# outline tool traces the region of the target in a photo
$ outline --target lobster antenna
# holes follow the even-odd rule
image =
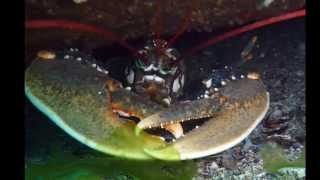
[[[177,63],[187,56],[194,54],[196,52],[209,46],[225,40],[236,36],[256,29],[266,26],[284,21],[301,17],[304,17],[306,13],[306,9],[300,9],[302,10],[298,10],[284,14],[261,20],[257,21],[253,23],[249,24],[243,26],[214,37],[207,40],[192,48],[186,50],[184,56],[182,56],[178,59],[177,59],[175,63]]]
[[[139,54],[137,49],[134,48],[124,40],[119,37],[110,31],[102,29],[92,25],[80,23],[72,21],[64,20],[49,20],[43,19],[45,20],[30,20],[25,22],[25,27],[29,29],[35,29],[54,28],[65,29],[74,30],[93,33],[100,35],[106,39],[109,40],[113,41],[128,49],[133,55],[139,58],[143,58],[145,57],[140,54]]]
[[[195,8],[197,4],[196,5],[197,0],[192,0],[190,5],[187,9],[179,29],[178,30],[175,34],[168,42],[167,47],[170,47],[176,40],[180,35],[184,33],[190,23],[192,13],[194,8]]]
[[[214,44],[241,34],[250,31],[269,25],[288,20],[305,16],[306,12],[305,8],[300,10],[298,10],[284,14],[257,21],[253,23],[249,24],[243,26],[214,37],[207,40],[194,47],[187,50],[186,51],[186,55],[189,55],[194,53],[202,49]]]

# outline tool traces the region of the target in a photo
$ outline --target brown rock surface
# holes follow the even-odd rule
[[[282,0],[278,1],[270,0],[245,0],[241,1],[231,0],[194,0],[190,1],[176,0],[166,0],[162,1],[150,0],[82,0],[65,1],[63,0],[26,0],[26,20],[43,19],[59,19],[70,20],[93,25],[111,31],[125,39],[133,39],[150,37],[153,31],[162,27],[162,35],[173,35],[181,26],[183,19],[189,11],[190,17],[187,31],[210,32],[237,26],[260,19],[278,15],[283,13],[301,8],[305,5],[305,0]],[[42,30],[27,30],[26,35],[27,55],[37,50],[45,48],[73,46],[76,45],[82,49],[91,49],[110,42],[93,34],[73,31],[52,29],[48,30],[40,29]]]

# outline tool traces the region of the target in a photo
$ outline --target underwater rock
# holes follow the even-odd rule
[[[279,171],[280,174],[290,176],[294,176],[298,178],[304,178],[306,176],[305,173],[305,168],[281,168]]]
[[[64,19],[78,21],[107,29],[126,39],[133,39],[150,37],[152,28],[149,26],[160,26],[159,24],[163,24],[163,33],[168,35],[173,34],[180,28],[183,20],[188,15],[190,23],[187,29],[202,32],[210,32],[218,29],[234,27],[248,23],[256,20],[274,16],[290,11],[302,8],[305,4],[305,0],[278,1],[274,1],[267,6],[260,8],[263,3],[268,1],[220,1],[203,0],[183,1],[160,1],[161,11],[159,16],[155,15],[157,12],[158,2],[154,1],[134,0],[136,1],[100,0],[91,1],[83,0],[66,1],[52,0],[26,0],[26,20],[43,18],[44,19]],[[65,31],[47,31],[45,36],[40,33],[32,33],[32,39],[28,38],[27,41],[31,41],[36,44],[46,41],[51,43],[46,44],[57,44],[56,39],[64,37],[70,37],[68,43],[72,44],[81,43],[85,49],[100,45],[108,42],[100,39],[95,36],[80,32],[72,33]]]

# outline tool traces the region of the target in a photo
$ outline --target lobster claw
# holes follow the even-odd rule
[[[221,152],[234,146],[239,143],[247,137],[265,116],[269,106],[269,94],[266,90],[261,80],[246,78],[241,80],[232,81],[226,86],[222,88],[219,95],[211,99],[204,99],[188,102],[182,106],[172,107],[166,110],[156,113],[141,120],[137,125],[135,132],[139,134],[143,128],[152,127],[174,122],[181,122],[193,119],[201,118],[207,116],[211,118],[198,128],[195,128],[166,147],[155,149],[144,149],[146,153],[156,158],[165,159],[162,155],[172,148],[178,151],[179,159],[193,159],[215,154]]]
[[[134,130],[135,124],[124,120],[118,117],[112,110],[111,94],[107,88],[108,82],[116,82],[95,65],[77,61],[81,58],[84,62],[85,58],[80,54],[73,54],[62,52],[53,52],[56,56],[49,56],[53,58],[45,58],[39,57],[32,62],[25,72],[25,94],[30,101],[34,105],[58,126],[72,137],[84,144],[96,150],[109,154],[124,158],[137,159],[155,159],[144,152],[144,148],[156,148],[165,146],[165,142],[158,138],[143,132],[140,137],[134,136]],[[179,156],[173,148],[167,156]],[[124,92],[123,88],[120,92]]]

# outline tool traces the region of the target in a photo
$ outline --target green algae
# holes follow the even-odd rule
[[[260,155],[262,157],[265,170],[269,173],[278,173],[280,169],[285,168],[304,168],[305,166],[305,148],[303,151],[297,159],[293,161],[289,161],[283,149],[279,145],[269,143],[265,145],[261,148]]]
[[[142,159],[153,159],[157,157],[149,155],[145,150],[155,150],[161,148],[165,148],[168,150],[164,152],[160,152],[159,159],[166,160],[176,160],[174,161],[180,160],[180,156],[176,149],[169,145],[159,138],[155,136],[152,136],[142,131],[137,137],[134,133],[135,124],[127,124],[127,126],[122,126],[121,128],[117,128],[111,136],[107,139],[101,142],[97,141],[97,146],[108,144],[109,151],[118,151],[118,156],[130,158],[135,157]],[[135,156],[131,155],[135,152]]]
[[[144,161],[121,159],[109,156],[105,156],[104,154],[84,157],[80,158],[70,153],[64,153],[60,151],[56,151],[46,163],[38,164],[27,162],[25,170],[25,179],[30,180],[53,179],[62,180],[66,179],[71,180],[89,179],[90,180],[100,179],[111,180],[142,180],[146,179],[160,180],[164,179],[169,180],[185,179],[184,180],[192,179],[196,172],[196,164],[192,161],[169,162],[156,160],[148,161]]]

